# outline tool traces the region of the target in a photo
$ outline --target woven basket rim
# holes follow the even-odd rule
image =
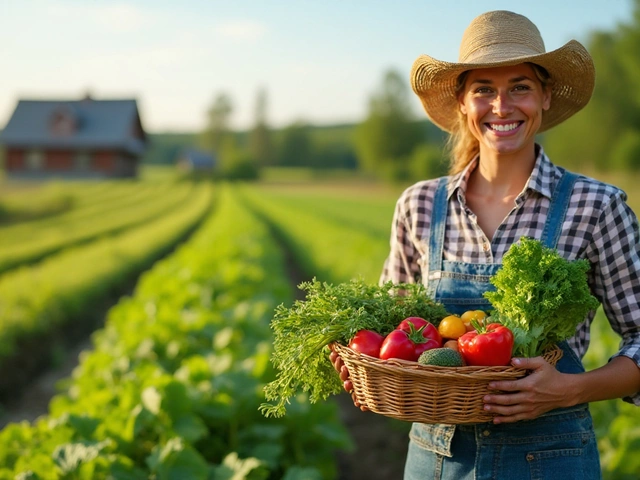
[[[401,359],[381,359],[357,352],[347,346],[334,342],[331,346],[342,356],[346,355],[349,361],[357,363],[374,370],[385,371],[390,373],[397,369],[401,370],[405,373],[411,372],[417,376],[430,377],[434,376],[467,379],[475,377],[484,380],[489,377],[497,379],[522,377],[526,375],[528,370],[512,366],[472,366],[452,367],[429,365],[424,365],[414,362]],[[555,364],[562,356],[562,351],[558,346],[549,350],[542,356],[550,363]]]
[[[497,367],[481,367],[475,366],[449,367],[426,365],[396,359],[382,360],[355,351],[347,346],[334,342],[330,347],[338,353],[349,371],[354,389],[352,393],[360,404],[373,412],[400,420],[424,423],[443,423],[447,424],[478,423],[490,421],[495,415],[484,410],[483,397],[488,391],[489,382],[497,380],[514,380],[527,376],[527,370],[511,366]],[[550,363],[555,364],[562,355],[562,350],[557,347],[543,355]]]

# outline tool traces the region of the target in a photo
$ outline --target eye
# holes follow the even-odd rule
[[[518,84],[513,87],[513,90],[517,92],[527,91],[531,90],[531,87],[529,85],[523,84]]]
[[[473,91],[476,94],[488,94],[492,92],[492,88],[486,86],[482,86],[477,88]]]

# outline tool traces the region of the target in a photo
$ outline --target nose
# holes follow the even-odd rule
[[[492,109],[495,114],[502,117],[507,115],[513,111],[513,105],[509,96],[508,92],[498,92],[494,99],[492,103]]]

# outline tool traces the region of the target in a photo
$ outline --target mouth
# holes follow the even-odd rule
[[[506,133],[514,131],[524,123],[524,121],[517,121],[510,123],[500,123],[502,124],[494,123],[487,123],[485,124],[491,131]]]

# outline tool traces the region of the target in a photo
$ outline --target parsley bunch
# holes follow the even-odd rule
[[[305,301],[297,300],[290,309],[280,304],[276,309],[271,324],[274,335],[274,350],[271,361],[277,372],[276,379],[265,386],[265,399],[274,403],[263,403],[259,410],[266,416],[283,416],[286,412],[285,405],[291,397],[301,392],[307,392],[312,403],[342,391],[342,384],[328,357],[329,353],[328,344],[338,342],[346,345],[360,329],[370,329],[384,335],[395,329],[402,320],[409,316],[419,316],[437,325],[446,315],[445,307],[431,300],[422,284],[395,284],[388,282],[382,285],[367,284],[361,279],[335,285],[314,280],[300,284],[299,288],[307,292]]]
[[[560,256],[556,250],[545,247],[540,241],[524,237],[517,243],[513,244],[503,258],[503,265],[490,280],[497,290],[484,293],[493,306],[492,318],[511,329],[515,336],[513,356],[532,357],[540,355],[548,348],[573,336],[577,327],[585,318],[588,312],[597,308],[600,302],[590,293],[586,274],[590,267],[588,261],[583,259],[569,261]]]

